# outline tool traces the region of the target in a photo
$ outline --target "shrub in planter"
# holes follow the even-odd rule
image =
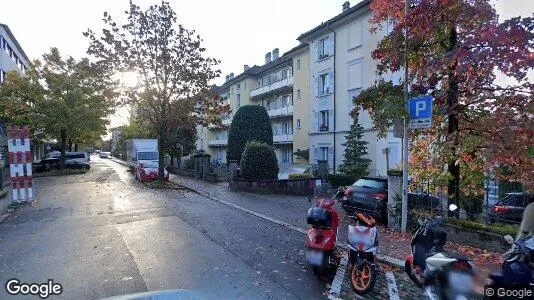
[[[358,178],[354,178],[354,177],[350,175],[340,174],[328,174],[326,178],[328,182],[329,182],[334,186],[349,186],[353,184]]]
[[[239,108],[234,116],[229,130],[227,158],[228,161],[233,160],[240,162],[247,142],[252,141],[257,141],[272,146],[273,144],[273,136],[271,124],[268,114],[265,108],[258,105],[246,105]]]
[[[288,179],[309,179],[314,178],[316,177],[312,174],[308,173],[303,173],[299,174],[289,174]]]
[[[471,219],[475,219],[478,214],[482,213],[483,209],[484,196],[480,195],[476,196],[477,195],[472,195],[468,196],[465,196],[461,198],[460,197],[460,202],[459,204],[461,208],[465,209],[467,216]]]
[[[252,141],[247,143],[241,159],[241,168],[242,178],[248,180],[276,180],[278,177],[279,168],[278,167],[278,162],[273,148],[269,145],[254,141]]]

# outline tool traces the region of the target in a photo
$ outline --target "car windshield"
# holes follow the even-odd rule
[[[84,153],[72,153],[70,154],[66,154],[66,158],[69,159],[73,159],[86,158]]]
[[[158,152],[138,152],[137,155],[137,159],[140,160],[157,160],[158,158]]]
[[[381,189],[385,189],[386,185],[386,183],[385,182],[371,179],[358,179],[352,186],[366,188]]]
[[[150,162],[145,162],[143,163],[143,167],[148,168],[158,168],[158,166],[159,166],[157,161],[148,161]]]

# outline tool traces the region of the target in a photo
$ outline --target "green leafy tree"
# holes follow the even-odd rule
[[[273,134],[270,120],[267,112],[264,107],[256,105],[246,105],[239,108],[234,116],[230,126],[228,142],[227,160],[234,160],[240,162],[246,143],[250,141],[255,141],[272,146],[273,144]]]
[[[187,29],[177,23],[177,14],[165,0],[144,10],[131,1],[129,8],[126,12],[126,21],[122,24],[117,23],[108,13],[104,12],[104,28],[101,36],[97,36],[91,29],[84,33],[91,41],[88,52],[103,63],[113,66],[117,72],[127,71],[137,73],[140,80],[138,86],[129,90],[125,97],[126,101],[135,106],[139,113],[140,118],[147,121],[159,141],[159,177],[163,179],[164,158],[169,142],[169,131],[173,128],[187,128],[191,125],[206,124],[207,120],[214,123],[222,121],[212,116],[220,116],[225,107],[219,97],[214,96],[208,82],[219,76],[220,71],[214,69],[220,61],[205,56],[205,49],[201,45],[202,39],[192,30]]]
[[[365,176],[368,174],[368,168],[371,161],[366,157],[367,153],[367,146],[368,142],[363,139],[364,132],[362,127],[356,118],[351,126],[349,134],[346,137],[346,142],[342,144],[345,148],[343,162],[339,169],[342,174],[350,176],[355,180]]]
[[[253,141],[248,141],[242,156],[240,165],[243,178],[249,180],[274,180],[278,178],[278,171],[279,173],[278,162],[273,147],[264,143]]]

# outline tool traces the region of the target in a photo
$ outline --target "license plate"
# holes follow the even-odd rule
[[[472,275],[466,273],[458,272],[450,272],[448,276],[449,286],[456,291],[460,293],[469,293],[473,291],[473,280]]]
[[[323,253],[319,251],[312,250],[308,250],[306,253],[306,259],[310,265],[318,266],[322,265],[323,259]]]

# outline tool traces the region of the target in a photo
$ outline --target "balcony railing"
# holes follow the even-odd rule
[[[215,140],[212,140],[208,141],[208,146],[226,146],[228,141],[226,140],[228,139],[219,139]]]
[[[293,76],[291,76],[284,79],[277,81],[265,86],[255,89],[250,92],[250,98],[253,98],[263,94],[277,90],[285,87],[289,87],[293,86],[294,80]]]
[[[293,114],[293,105],[288,105],[290,106],[281,107],[274,109],[272,109],[268,110],[268,113],[269,117],[288,116],[294,115]]]
[[[232,120],[231,118],[227,118],[222,120],[222,125],[229,126],[231,124]]]
[[[293,135],[292,133],[290,134],[277,134],[273,135],[273,142],[276,143],[292,143],[293,141]]]

